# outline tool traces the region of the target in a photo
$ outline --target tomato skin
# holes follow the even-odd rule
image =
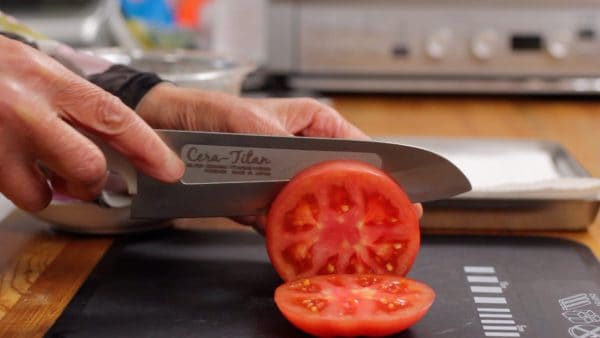
[[[435,296],[434,291],[425,284],[407,278],[391,275],[322,275],[285,283],[275,290],[275,302],[282,313],[290,322],[300,329],[312,335],[325,337],[336,336],[382,336],[394,334],[405,330],[423,318],[433,303]],[[395,283],[406,286],[400,289],[387,291],[376,284],[364,287],[355,282],[360,278],[367,279],[378,279],[381,285],[388,283]],[[344,303],[349,295],[354,298],[352,304],[356,304],[356,312],[349,314],[343,313]],[[396,304],[405,304],[395,309],[389,310],[386,305],[391,304],[391,300],[396,300]],[[332,277],[342,282],[340,286],[336,286],[326,280]],[[302,288],[308,280],[310,284],[304,292]]]
[[[420,243],[418,218],[412,204],[402,189],[393,179],[376,167],[357,161],[335,160],[316,164],[300,172],[284,187],[272,204],[267,217],[266,233],[267,251],[276,271],[285,281],[319,274],[346,273],[368,273],[404,275],[408,272],[417,255]]]

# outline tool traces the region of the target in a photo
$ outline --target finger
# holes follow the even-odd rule
[[[104,186],[105,179],[99,178],[99,184],[91,187],[74,180],[67,180],[60,176],[54,174],[50,176],[50,183],[52,190],[63,195],[69,196],[73,198],[85,201],[91,201],[95,199],[100,193]]]
[[[35,124],[31,125],[32,133],[31,143],[34,150],[34,155],[49,169],[52,185],[57,191],[82,200],[91,200],[99,194],[105,182],[107,170],[106,161],[103,154],[95,144],[74,129],[64,121],[54,115],[49,117],[43,125]]]
[[[416,214],[419,220],[420,219],[421,219],[423,215],[423,208],[421,203],[417,203],[413,204],[414,209]]]
[[[171,128],[194,130],[202,130],[226,132],[259,134],[283,136],[294,136],[289,131],[285,129],[277,117],[272,115],[272,110],[265,109],[265,106],[254,104],[261,100],[241,98],[227,94],[215,92],[198,92],[185,90],[169,100],[179,102],[179,105],[175,104],[170,107],[181,107],[168,114],[166,125]],[[174,88],[166,86],[158,89],[170,92]],[[153,105],[156,106],[158,101],[154,101]],[[152,101],[148,99],[147,103]]]
[[[10,159],[2,159],[3,163],[0,169],[0,191],[18,207],[31,212],[36,212],[45,208],[51,200],[52,194],[45,178],[37,166],[25,162],[21,160],[15,162]]]
[[[244,225],[251,226],[259,233],[264,236],[265,235],[266,223],[266,215],[260,215],[256,216],[244,216],[232,217],[233,220],[239,223]]]
[[[271,100],[277,106],[272,106],[272,109],[280,110],[280,114],[284,115],[283,122],[288,130],[294,134],[319,137],[346,138],[364,140],[370,139],[366,134],[348,121],[333,108],[314,99],[304,98],[299,99],[283,99],[278,102]],[[263,100],[263,104],[270,104]]]
[[[254,229],[262,235],[264,236],[265,235],[267,219],[266,215],[258,215],[260,216],[256,216],[255,222],[252,225]]]
[[[184,170],[184,164],[175,153],[171,151],[151,128],[137,115],[116,97],[89,83],[79,78],[71,78],[62,83],[65,89],[57,93],[54,99],[55,104],[62,109],[61,116],[86,131],[97,135],[114,148],[130,159],[135,166],[145,173],[162,181],[173,182],[180,178]]]
[[[310,136],[317,136],[337,138],[345,138],[363,140],[368,140],[371,138],[348,121],[338,112],[331,107],[321,104],[317,105],[313,104],[313,112],[311,124],[303,131],[303,135]]]
[[[106,171],[106,165],[104,157],[100,150],[89,140],[76,131],[58,116],[46,100],[38,100],[35,104],[16,111],[13,116],[7,114],[0,131],[5,137],[4,141],[13,143],[10,145],[3,144],[5,149],[20,154],[26,163],[42,162],[49,173],[62,177],[64,181],[68,182],[69,190],[65,191],[68,183],[63,184],[65,192],[70,196],[86,200],[95,197],[101,189]]]
[[[233,114],[221,114],[221,116],[225,116],[227,120],[226,123],[228,131],[235,132],[259,134],[279,136],[293,136],[293,133],[286,129],[279,119],[272,115],[272,112],[262,106],[254,104],[252,99],[249,100],[236,98],[232,103],[232,100],[224,96],[221,96],[222,101],[228,104],[222,107],[225,112],[230,111],[236,112]],[[218,99],[220,97],[214,97]]]

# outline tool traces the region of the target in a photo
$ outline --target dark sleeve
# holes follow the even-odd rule
[[[38,49],[38,48],[37,44],[33,41],[26,38],[20,35],[10,32],[0,31],[0,35],[4,36],[11,39],[19,41],[32,47],[36,49]]]
[[[104,72],[98,74],[94,74],[88,77],[88,80],[121,99],[130,108],[135,109],[138,104],[146,93],[157,84],[164,81],[160,77],[153,73],[145,72],[141,72],[129,67],[122,65],[114,65]]]

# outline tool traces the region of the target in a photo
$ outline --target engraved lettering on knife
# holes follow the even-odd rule
[[[232,150],[227,154],[212,153],[208,151],[201,149],[200,146],[195,146],[186,146],[188,150],[184,150],[184,158],[189,162],[196,164],[202,162],[211,163],[219,163],[228,162],[233,165],[238,164],[255,164],[260,165],[271,164],[272,162],[268,157],[255,154],[253,150],[245,150],[241,149],[237,150]]]
[[[269,165],[273,162],[268,156],[261,154],[260,150],[256,150],[248,148],[239,148],[216,146],[186,145],[182,150],[182,158],[188,168],[194,168],[194,170],[202,169],[205,174],[215,175],[252,176],[256,176],[267,177],[271,176],[271,168]]]
[[[200,184],[230,182],[279,181],[289,179],[302,169],[312,164],[331,159],[353,159],[363,161],[379,167],[381,166],[381,159],[377,154],[367,153],[285,149],[230,146],[185,144],[181,149],[180,155],[187,167],[181,182],[185,184]]]

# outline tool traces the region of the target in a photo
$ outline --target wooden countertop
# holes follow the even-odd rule
[[[431,136],[473,138],[549,139],[560,143],[594,176],[600,177],[600,101],[591,100],[469,97],[401,96],[339,96],[334,98],[335,107],[351,121],[373,136],[381,135]],[[57,318],[112,242],[112,237],[80,237],[50,232],[47,225],[17,211],[0,223],[0,337],[41,337]],[[536,233],[571,239],[584,243],[600,258],[600,221],[597,220],[586,232],[550,232]]]

